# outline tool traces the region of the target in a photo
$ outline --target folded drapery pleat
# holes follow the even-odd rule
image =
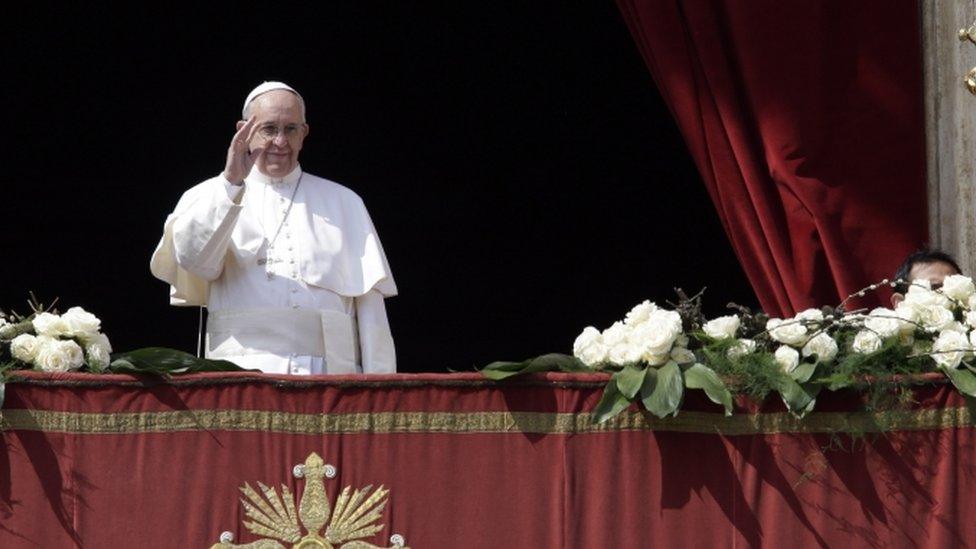
[[[739,260],[765,311],[780,317],[810,307],[836,303],[865,286],[891,276],[903,258],[927,240],[924,123],[918,5],[914,0],[871,0],[851,3],[759,1],[682,2],[675,0],[618,0],[618,5],[646,63],[677,122]],[[871,294],[857,305],[879,304],[888,296]]]

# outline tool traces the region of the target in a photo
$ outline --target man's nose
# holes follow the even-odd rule
[[[272,141],[275,146],[282,147],[286,145],[288,141],[283,132],[277,132]]]

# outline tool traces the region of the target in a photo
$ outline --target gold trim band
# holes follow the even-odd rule
[[[390,412],[335,414],[307,414],[245,410],[194,410],[134,413],[82,413],[19,409],[4,410],[0,419],[0,429],[85,434],[130,434],[203,431],[249,431],[307,435],[429,433],[474,434],[510,433],[547,434],[579,434],[626,431],[654,431],[719,434],[728,436],[785,433],[869,433],[895,431],[937,430],[972,426],[974,418],[967,407],[874,412],[836,412],[812,413],[802,420],[787,413],[744,414],[725,417],[720,414],[688,411],[680,412],[677,417],[659,419],[645,412],[625,412],[603,424],[593,423],[591,413],[483,412]]]

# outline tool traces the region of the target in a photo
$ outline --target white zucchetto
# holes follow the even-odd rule
[[[242,110],[242,116],[245,120],[247,118],[246,113],[248,105],[259,95],[275,90],[286,90],[292,92],[301,99],[301,95],[294,89],[283,82],[273,81],[266,81],[254,88],[246,97]]]

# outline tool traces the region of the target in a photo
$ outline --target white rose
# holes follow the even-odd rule
[[[862,330],[856,334],[852,344],[852,348],[854,352],[862,354],[869,354],[878,351],[882,345],[882,340],[877,333],[869,330]]]
[[[970,332],[969,337],[970,342],[973,348],[976,349],[976,330],[974,330]]]
[[[939,366],[950,368],[954,368],[958,367],[965,356],[972,348],[969,340],[966,335],[955,331],[943,331],[931,346],[932,357]]]
[[[78,344],[71,340],[44,339],[37,352],[35,363],[42,371],[57,372],[63,372],[79,368],[84,364],[84,352]]]
[[[63,314],[61,318],[67,325],[70,331],[70,335],[87,341],[93,338],[100,330],[101,322],[96,316],[86,311],[80,307],[73,307]]]
[[[740,339],[727,350],[727,357],[731,359],[738,359],[756,350],[756,341],[749,339]]]
[[[687,364],[695,362],[696,358],[693,352],[686,348],[680,347],[674,347],[670,354],[670,358],[678,364]]]
[[[726,339],[734,337],[740,325],[740,318],[736,315],[728,315],[719,317],[709,321],[704,324],[703,329],[708,336],[717,339]]]
[[[776,361],[786,373],[792,372],[799,364],[799,354],[797,350],[787,345],[782,345],[775,351],[774,356]]]
[[[6,318],[2,317],[0,317],[0,329],[1,329],[9,324],[9,322]]]
[[[107,352],[111,353],[113,350],[113,348],[108,337],[103,333],[98,333],[91,339],[91,344],[96,344],[101,346],[105,348]]]
[[[676,340],[682,335],[682,324],[680,316],[676,311],[658,309],[651,313],[646,321],[636,327],[628,336],[631,342],[642,347],[641,355],[647,353],[654,355],[668,354]]]
[[[608,354],[610,362],[617,365],[623,365],[640,361],[643,354],[643,350],[640,346],[632,344],[627,339],[610,348]]]
[[[903,336],[908,335],[914,332],[917,326],[916,325],[919,321],[919,314],[915,307],[908,303],[902,302],[896,307],[895,312],[901,321],[901,335]]]
[[[972,311],[968,311],[965,316],[966,323],[970,326],[976,328],[976,310]]]
[[[963,324],[957,321],[953,321],[946,325],[943,329],[943,331],[954,331],[959,332],[965,334],[968,332],[968,328]]]
[[[585,328],[581,334],[576,338],[573,347],[573,354],[585,364],[588,366],[593,366],[598,364],[607,360],[608,349],[604,343],[601,333],[595,328],[591,326]]]
[[[942,292],[949,297],[964,303],[972,296],[976,293],[976,286],[971,278],[960,274],[956,274],[945,277],[942,288]]]
[[[796,346],[802,346],[806,341],[808,332],[806,326],[800,321],[791,319],[786,321],[774,318],[767,321],[766,328],[772,338],[778,342]]]
[[[85,350],[87,362],[90,366],[103,369],[108,367],[111,359],[110,356],[112,348],[108,339],[104,334],[98,333],[87,345]]]
[[[968,299],[967,308],[971,310],[976,310],[976,295],[973,295]]]
[[[602,336],[603,343],[608,347],[611,348],[626,340],[631,328],[618,321],[611,326],[603,331]]]
[[[918,312],[915,306],[903,301],[897,305],[895,311],[896,315],[903,321],[908,322],[917,322],[918,318]]]
[[[955,321],[955,317],[952,311],[947,308],[940,306],[923,307],[918,309],[919,316],[919,320],[924,327],[937,331],[941,331],[949,327]]]
[[[903,322],[895,311],[887,308],[879,307],[871,311],[864,323],[865,328],[874,332],[881,338],[885,339],[896,335],[901,329]]]
[[[930,281],[923,279],[917,279],[912,282],[905,296],[904,303],[925,307],[935,306],[946,307],[950,307],[950,301],[946,296],[939,292],[930,289]]]
[[[829,335],[825,332],[821,332],[809,340],[803,348],[802,351],[804,357],[808,357],[815,354],[819,363],[829,363],[835,358],[838,352],[838,346],[836,341]]]
[[[629,326],[635,326],[644,322],[649,318],[650,314],[658,309],[656,305],[648,300],[646,300],[641,303],[633,307],[631,311],[626,314],[624,321],[625,324]]]
[[[32,324],[37,335],[44,335],[54,338],[70,335],[70,328],[66,322],[60,316],[45,312],[41,312],[32,320]]]
[[[12,356],[16,359],[29,364],[33,362],[36,356],[39,345],[36,337],[30,334],[21,334],[14,338],[10,344],[10,351]]]
[[[824,318],[822,310],[813,308],[802,311],[794,316],[795,320],[808,321],[817,321],[815,322],[823,321]]]

